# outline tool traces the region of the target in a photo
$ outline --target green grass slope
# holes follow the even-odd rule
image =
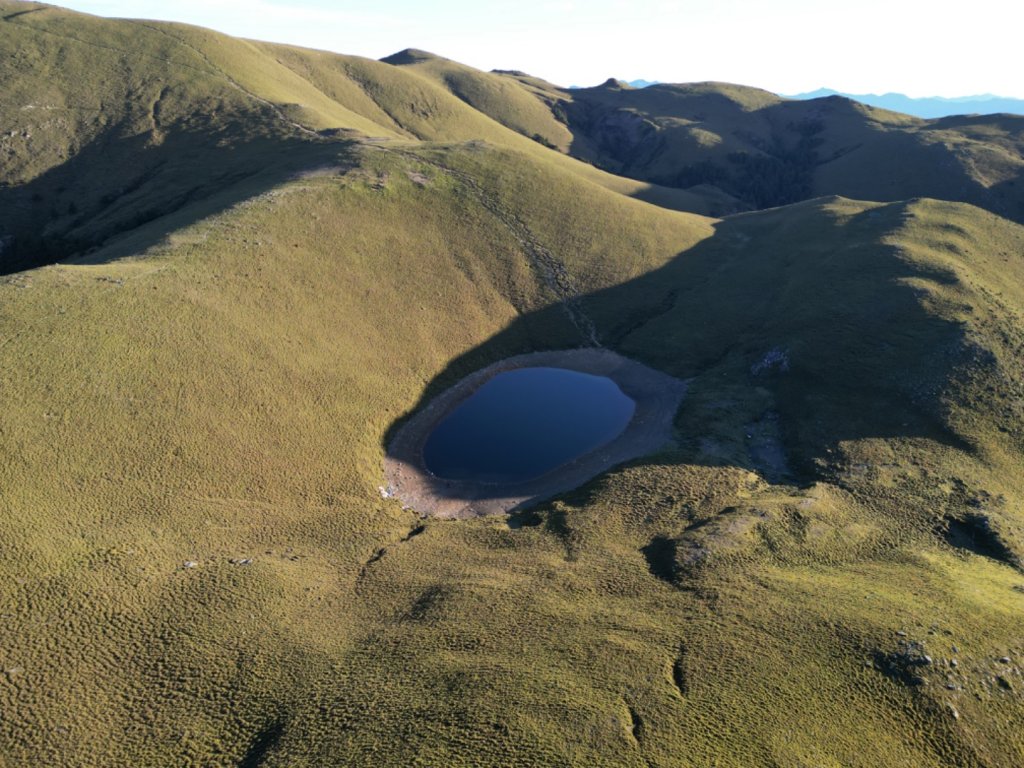
[[[635,197],[662,192],[592,169],[525,136],[537,112],[511,131],[471,107],[503,92],[493,79],[461,70],[465,101],[449,91],[452,63],[429,56],[395,64],[235,40],[182,26],[111,22],[0,0],[0,34],[16,55],[3,61],[4,113],[33,144],[8,146],[4,199],[27,207],[2,219],[92,244],[73,258],[0,278],[0,766],[411,766],[1015,766],[1024,761],[1024,389],[1024,227],[976,206],[931,200],[880,203],[829,197],[718,220],[653,206]],[[532,510],[463,522],[426,520],[379,491],[388,436],[407,414],[465,374],[515,353],[586,345],[595,341],[690,382],[671,445]],[[707,109],[770,110],[764,92],[706,86]],[[46,185],[69,188],[91,215],[63,230]],[[98,72],[91,110],[66,110],[76,92],[71,71]],[[541,99],[553,96],[545,84],[512,73],[494,74]],[[145,168],[152,174],[100,204]],[[24,214],[36,193],[47,210]]]
[[[569,150],[573,137],[567,126],[555,118],[548,106],[537,98],[537,94],[515,78],[492,72],[488,73],[423,51],[405,50],[382,60],[387,63],[404,67],[431,79],[480,112],[536,141],[564,152]]]
[[[0,5],[0,48],[11,53],[0,62],[0,155],[0,239],[0,270],[8,272],[84,252],[150,221],[187,210],[197,219],[216,211],[213,198],[241,200],[329,159],[350,140],[485,141],[521,151],[616,191],[680,209],[708,212],[711,206],[699,195],[616,177],[548,149],[495,122],[428,79],[399,67],[364,59],[239,40],[198,28],[156,22],[105,20],[42,5],[4,0]]]
[[[371,626],[351,613],[386,611],[371,594],[363,600],[361,571],[377,549],[391,545],[416,525],[416,517],[378,494],[382,435],[438,370],[515,319],[558,298],[508,222],[517,221],[563,255],[581,293],[637,276],[712,231],[705,220],[668,213],[511,154],[473,148],[437,152],[444,162],[374,148],[177,233],[143,258],[89,265],[61,265],[12,276],[4,285],[3,534],[10,572],[18,575],[3,599],[17,617],[4,626],[3,753],[8,760],[99,764],[240,761],[271,713],[263,703],[238,701],[244,689],[290,720],[288,699],[308,682],[328,696],[337,682],[328,668],[357,652]],[[564,313],[534,328],[529,322],[509,352],[546,343],[575,344],[578,332]],[[39,321],[54,343],[40,345],[22,331]],[[589,230],[593,214],[608,222],[598,238]],[[265,664],[289,666],[277,683]],[[257,558],[254,567],[232,565],[230,559]],[[548,213],[556,208],[566,213],[557,228]],[[62,350],[76,336],[78,353]]]
[[[1002,376],[1019,382],[1021,227],[955,204],[872,205],[835,199],[713,223],[630,200],[512,152],[475,147],[369,148],[175,233],[134,258],[52,266],[5,278],[2,290],[3,388],[0,537],[5,550],[0,744],[9,765],[383,765],[677,764],[1010,765],[1021,758],[1020,637],[1020,418]],[[385,434],[419,400],[468,371],[513,353],[579,345],[585,338],[559,299],[573,299],[607,345],[692,381],[675,448],[622,468],[557,501],[520,516],[455,523],[425,522],[378,493]],[[571,297],[549,282],[540,252],[564,266]],[[774,346],[785,351],[789,368],[757,366]]]

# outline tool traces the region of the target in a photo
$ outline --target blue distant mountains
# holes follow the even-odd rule
[[[1024,99],[1005,98],[989,94],[949,98],[938,97],[912,98],[899,93],[873,94],[850,94],[822,88],[814,91],[785,97],[796,99],[811,99],[837,95],[846,97],[868,105],[925,118],[933,118],[964,114],[986,114],[1007,113],[1024,115]]]
[[[614,78],[610,78],[606,83],[617,82],[624,83],[629,86],[635,88],[645,88],[649,86],[661,84],[661,81],[649,81],[641,79],[630,81],[618,81]],[[567,87],[570,90],[578,90],[587,88],[588,86],[571,85]]]

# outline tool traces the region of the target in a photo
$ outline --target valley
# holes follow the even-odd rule
[[[412,49],[380,61],[234,38],[182,24],[101,19],[37,3],[0,0],[0,565],[0,766],[408,766],[1015,766],[1024,761],[1024,209],[1022,117],[917,119],[835,98],[793,102],[750,87],[718,84],[565,90],[522,73],[484,72]],[[592,350],[598,346],[680,383],[662,439],[517,510],[446,520],[386,492],[389,447],[405,423],[466,378],[516,357]]]

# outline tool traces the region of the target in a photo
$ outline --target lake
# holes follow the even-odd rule
[[[611,441],[623,432],[633,417],[636,405],[610,378],[555,367],[530,367],[501,372],[491,378],[441,420],[424,444],[423,457],[425,468],[435,476],[445,479],[495,484],[513,484],[534,479]]]

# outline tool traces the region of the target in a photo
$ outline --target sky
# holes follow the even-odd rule
[[[828,0],[438,0],[66,0],[55,4],[97,15],[170,20],[205,26],[233,35],[378,58],[409,47],[424,49],[481,69],[517,69],[561,85],[595,85],[610,77],[675,82],[718,80],[760,87],[777,93],[794,94],[824,87],[857,94],[899,92],[915,97],[990,94],[1024,99],[1019,52],[1024,13],[1018,0],[972,0],[968,3],[945,0],[861,0],[841,3]]]

